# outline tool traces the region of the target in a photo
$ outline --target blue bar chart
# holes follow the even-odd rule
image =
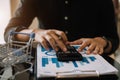
[[[70,63],[68,62],[59,62],[56,57],[52,58],[48,58],[44,57],[42,59],[42,67],[46,67],[47,64],[48,66],[50,62],[53,64],[55,64],[57,68],[64,67],[64,63]],[[93,56],[88,56],[90,57],[83,57],[83,60],[81,61],[71,61],[74,67],[79,67],[79,65],[90,64],[90,62],[93,62],[97,59]]]
[[[78,76],[78,74],[82,74],[83,77],[85,73],[85,76],[88,75],[92,74],[93,77],[93,75],[98,76],[98,71],[100,75],[101,74],[104,74],[109,73],[107,74],[113,73],[111,74],[115,73],[115,75],[118,71],[118,70],[108,63],[103,57],[98,54],[99,55],[95,54],[97,55],[91,54],[86,54],[86,50],[89,48],[86,48],[82,51],[79,53],[82,54],[83,58],[81,61],[72,61],[62,62],[58,61],[56,54],[56,53],[51,47],[49,51],[47,51],[42,47],[41,49],[41,46],[38,46],[37,51],[38,51],[37,56],[37,76],[45,76],[43,77],[54,76],[52,77],[56,76],[56,73],[60,72],[61,75],[66,76],[67,74],[69,75],[73,75]],[[75,46],[76,50],[77,49],[81,46]],[[83,71],[83,75],[82,73]],[[97,75],[96,73],[97,71]]]

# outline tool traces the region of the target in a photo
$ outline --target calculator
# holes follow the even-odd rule
[[[56,52],[56,54],[58,61],[81,61],[83,58],[81,54],[82,53],[80,53],[76,50],[74,46],[67,45],[66,48],[67,46],[67,50],[68,51],[64,52],[60,49]]]

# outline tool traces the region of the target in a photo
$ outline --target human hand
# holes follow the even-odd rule
[[[47,50],[49,50],[49,46],[51,46],[55,51],[59,51],[58,50],[60,47],[63,51],[67,51],[67,49],[65,45],[66,45],[65,42],[67,41],[67,37],[65,33],[63,31],[52,29],[47,30],[41,29],[36,29],[35,31],[34,29],[35,35],[35,39],[38,43],[39,41],[41,45]]]
[[[101,37],[98,37],[94,38],[83,38],[76,40],[72,42],[68,42],[67,44],[74,45],[81,45],[79,49],[78,48],[79,53],[81,51],[86,47],[88,47],[87,51],[85,52],[88,54],[94,53],[95,54],[102,54],[104,51],[105,46],[107,45],[106,41],[102,38]]]

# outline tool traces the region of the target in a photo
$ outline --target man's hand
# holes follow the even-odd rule
[[[86,52],[88,54],[94,53],[95,54],[102,54],[104,51],[104,49],[107,44],[105,40],[101,37],[97,37],[95,38],[83,38],[76,40],[72,42],[68,42],[67,44],[74,45],[81,45],[79,49],[78,50],[78,51],[82,51],[85,47],[89,47],[88,48]]]
[[[67,40],[67,38],[66,34],[62,31],[57,30],[53,29],[46,30],[40,29],[36,29],[35,31],[34,29],[35,35],[35,40],[41,44],[46,50],[49,50],[49,46],[51,46],[54,50],[58,51],[59,47],[60,48],[64,51],[68,50],[67,49],[65,45],[67,44],[65,44]]]

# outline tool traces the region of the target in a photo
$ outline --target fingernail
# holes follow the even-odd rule
[[[67,49],[65,48],[63,48],[63,51],[67,51]]]
[[[87,54],[90,54],[90,51],[86,51]]]
[[[78,49],[79,52],[83,50],[79,49]]]
[[[55,51],[58,51],[58,48],[55,48]]]

